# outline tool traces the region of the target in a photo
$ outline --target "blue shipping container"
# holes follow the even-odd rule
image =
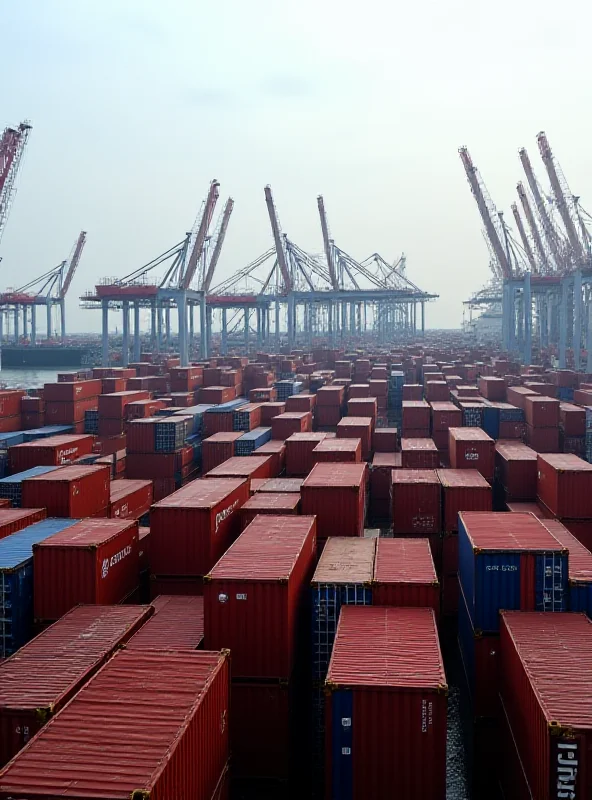
[[[155,452],[174,452],[182,448],[189,433],[189,421],[183,418],[172,416],[155,423]]]
[[[10,535],[0,541],[0,657],[8,657],[32,638],[33,618],[33,545],[46,539],[52,535],[77,523],[77,519],[67,519],[49,518]]]
[[[332,799],[346,800],[353,797],[353,760],[352,756],[353,742],[353,694],[351,690],[344,689],[331,692],[331,739]]]
[[[192,433],[200,436],[203,434],[204,414],[210,409],[216,407],[211,404],[202,404],[191,407],[188,407],[180,411],[176,411],[174,415],[184,415],[193,417]]]
[[[0,479],[0,498],[6,498],[11,500],[14,507],[20,507],[22,494],[22,481],[27,478],[35,477],[58,469],[58,466],[38,466],[22,472]]]
[[[24,432],[24,442],[28,442],[53,436],[70,434],[72,431],[72,426],[68,425],[51,425],[35,429],[31,429]]]
[[[499,610],[567,611],[568,598],[568,552],[533,515],[477,512],[460,512],[459,517],[459,581],[467,602],[469,614],[476,633],[499,633]]]
[[[271,427],[258,427],[240,437],[235,443],[235,456],[247,456],[253,453],[254,450],[271,440],[272,431]]]
[[[485,406],[483,410],[483,429],[492,439],[497,440],[499,437],[500,409],[492,406]]]
[[[246,398],[242,397],[225,403],[213,406],[204,413],[231,413],[237,408],[249,402]]]
[[[4,450],[10,447],[18,445],[24,442],[25,431],[16,431],[14,432],[0,433],[0,449]]]

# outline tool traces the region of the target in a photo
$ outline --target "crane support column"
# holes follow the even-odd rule
[[[15,305],[14,312],[14,340],[15,344],[19,344],[19,305]]]
[[[165,333],[166,345],[168,351],[171,347],[171,310],[168,304],[165,309]]]
[[[161,306],[157,305],[155,306],[156,316],[156,351],[159,352],[161,351],[163,343],[163,310]]]
[[[591,374],[592,370],[592,299],[589,294],[588,304],[586,308],[587,312],[587,335],[586,340],[587,358],[586,371]]]
[[[109,309],[108,300],[104,299],[102,301],[102,367],[109,367],[109,343],[108,320],[108,313]],[[50,307],[48,303],[48,321],[50,321]],[[49,332],[48,337],[49,339]]]
[[[31,345],[34,346],[36,345],[36,306],[33,304],[31,307]]]
[[[140,304],[137,300],[134,305],[134,349],[133,347],[134,360],[137,364],[140,360],[141,356],[140,322]]]
[[[179,344],[180,362],[180,366],[184,367],[188,366],[188,352],[187,329],[187,300],[185,291],[180,291],[177,297],[178,323]]]
[[[195,310],[195,306],[192,302],[188,307],[189,323],[189,348],[191,353],[193,351],[194,339],[195,323],[194,314]]]
[[[504,280],[502,291],[502,349],[508,353],[510,349],[510,286],[508,282]]]
[[[288,318],[288,346],[290,351],[293,349],[295,336],[295,305],[293,293],[289,293],[287,298]]]
[[[23,336],[25,340],[28,338],[28,318],[27,313],[28,309],[27,305],[22,305],[23,327]]]
[[[61,340],[64,344],[66,337],[66,327],[65,304],[65,297],[61,297],[59,303],[60,314],[61,330]]]
[[[331,300],[328,303],[328,313],[327,320],[328,330],[327,332],[332,340],[333,334],[333,304]]]
[[[4,311],[0,309],[0,349],[2,344],[2,343],[4,336]],[[0,361],[0,370],[1,368],[1,359]]]
[[[221,342],[221,351],[222,355],[227,355],[227,309],[222,307],[222,319]]]
[[[581,368],[581,356],[582,324],[582,273],[579,269],[574,273],[573,292],[573,349],[574,369],[578,372]]]
[[[524,316],[524,339],[523,362],[525,366],[530,366],[532,361],[532,306],[531,283],[531,276],[530,272],[526,272],[524,276],[523,296]]]
[[[275,303],[275,330],[276,350],[279,351],[280,345],[280,304],[279,299],[276,298]]]
[[[248,306],[244,306],[244,343],[246,354],[248,354],[249,350],[249,322],[250,310]]]
[[[129,364],[129,301],[125,300],[123,303],[122,313],[123,317],[122,324],[122,367],[127,368]]]
[[[568,283],[564,277],[561,282],[561,286],[562,290],[561,295],[559,315],[559,369],[565,369],[566,367],[567,329]]]
[[[424,335],[425,331],[425,301],[421,301],[421,328],[422,336]]]
[[[157,313],[156,302],[152,300],[151,307],[151,318],[150,337],[151,347],[155,352],[159,352],[159,345],[157,333]]]
[[[206,297],[205,291],[200,298],[200,359],[207,359],[209,356],[208,341],[207,332],[207,320]]]
[[[205,358],[209,357],[209,354],[211,350],[212,336],[212,332],[213,310],[211,306],[206,306],[206,342],[205,340],[206,348],[206,353]]]

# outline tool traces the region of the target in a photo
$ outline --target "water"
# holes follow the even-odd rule
[[[0,383],[7,388],[34,388],[41,387],[46,383],[57,382],[57,376],[58,372],[76,371],[72,368],[65,368],[51,367],[47,368],[0,369]]]

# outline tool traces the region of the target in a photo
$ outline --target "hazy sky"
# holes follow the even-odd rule
[[[488,255],[480,233],[480,221],[456,149],[466,143],[498,207],[509,213],[516,181],[522,177],[516,149],[527,145],[541,179],[544,175],[534,136],[544,128],[575,194],[592,210],[592,117],[589,107],[591,3],[543,0],[425,0],[421,2],[326,0],[229,0],[207,3],[181,0],[0,0],[2,71],[0,127],[29,118],[34,127],[18,183],[18,191],[1,245],[0,286],[16,286],[66,259],[81,228],[88,231],[87,247],[69,295],[69,325],[75,331],[99,328],[99,313],[78,309],[78,297],[102,276],[123,276],[177,242],[191,226],[211,178],[221,182],[221,201],[231,194],[236,203],[218,270],[218,279],[242,267],[272,245],[262,187],[272,184],[283,230],[306,251],[322,250],[315,195],[323,193],[333,238],[359,260],[376,250],[390,261],[405,251],[411,280],[441,297],[426,313],[429,327],[459,325],[464,298],[489,280]]]

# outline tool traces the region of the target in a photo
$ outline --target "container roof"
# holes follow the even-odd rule
[[[379,538],[377,542],[376,557],[374,567],[374,581],[381,583],[397,583],[434,584],[438,582],[428,538],[400,537],[402,538]]]
[[[312,584],[333,584],[337,583],[350,584],[359,584],[370,583],[373,578],[376,544],[376,539],[346,537],[329,537],[322,553],[312,580]]]
[[[366,469],[366,463],[321,463],[316,464],[303,482],[302,488],[353,487],[360,487],[365,479]]]
[[[132,519],[126,520],[105,519],[101,518],[93,519],[89,518],[77,521],[74,525],[62,529],[50,535],[43,542],[39,542],[36,546],[49,547],[78,547],[87,548],[93,545],[99,545],[111,540],[131,528],[138,528],[137,521]]]
[[[204,632],[203,596],[161,595],[152,602],[154,614],[129,641],[126,646],[127,649],[150,649],[163,650],[165,645],[168,650],[196,649],[203,640]]]
[[[158,509],[165,508],[185,508],[189,509],[202,508],[212,508],[226,499],[228,495],[240,488],[245,482],[244,478],[225,478],[206,478],[193,480],[175,492],[156,503],[154,507]]]
[[[449,488],[470,488],[477,487],[491,489],[490,485],[481,474],[478,470],[468,469],[438,469],[437,472],[442,486]]]
[[[481,512],[459,512],[459,519],[467,534],[474,550],[515,551],[531,550],[538,551],[561,551],[565,549],[544,526],[541,520],[529,513]]]
[[[404,468],[395,470],[392,475],[393,483],[407,484],[411,483],[416,484],[435,484],[439,485],[440,481],[436,469],[410,469]]]

